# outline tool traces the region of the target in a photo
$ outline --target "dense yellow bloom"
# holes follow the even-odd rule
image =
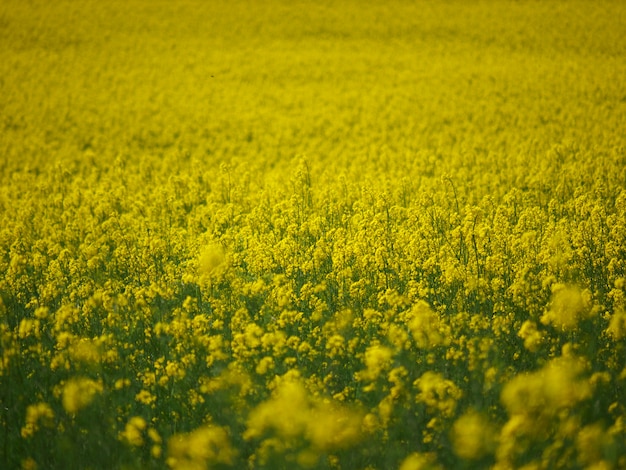
[[[168,377],[174,377],[180,379],[184,378],[185,374],[185,370],[180,363],[169,361],[165,367],[165,372]]]
[[[86,364],[97,364],[101,358],[101,345],[102,341],[98,340],[93,340],[82,338],[72,344],[69,351],[69,355],[72,360]]]
[[[142,446],[144,444],[144,440],[143,433],[147,427],[147,423],[142,417],[138,416],[133,416],[127,423],[123,432],[120,433],[120,437],[129,443],[130,445],[138,447]]]
[[[71,379],[64,385],[62,393],[62,403],[66,412],[70,414],[74,414],[89,405],[99,393],[103,392],[103,386],[101,382],[86,378],[80,377]]]
[[[24,318],[20,322],[18,333],[19,337],[23,339],[32,336],[39,338],[41,334],[40,329],[40,321],[37,319],[28,319]]]
[[[199,428],[189,433],[175,435],[168,440],[166,465],[175,470],[185,470],[202,469],[221,464],[228,465],[232,464],[237,452],[231,444],[227,429],[219,426],[208,425]]]
[[[536,352],[540,348],[542,344],[543,336],[541,332],[537,330],[537,324],[530,320],[526,320],[522,325],[517,335],[524,340],[524,347],[532,352]]]
[[[545,428],[538,426],[533,419],[521,414],[517,414],[511,416],[507,422],[502,426],[499,437],[499,443],[496,452],[496,456],[499,463],[503,463],[502,468],[509,468],[512,466],[511,462],[517,454],[523,454],[526,450],[526,439],[530,436],[539,439],[545,439]]]
[[[157,459],[161,457],[162,453],[162,439],[158,432],[153,427],[149,427],[149,425],[143,417],[137,416],[133,416],[127,422],[123,431],[119,433],[119,438],[132,447],[142,447],[149,444],[150,454]]]
[[[595,423],[584,427],[580,429],[576,437],[576,445],[578,453],[578,460],[581,465],[585,465],[589,468],[613,468],[608,462],[604,461],[607,452],[614,444],[612,439],[603,428],[601,424]]]
[[[154,404],[156,400],[156,396],[148,391],[148,390],[143,389],[135,395],[135,400],[140,403],[147,405],[152,405]]]
[[[452,416],[455,411],[457,402],[463,395],[462,390],[451,381],[445,378],[439,373],[429,371],[425,373],[413,383],[419,391],[416,396],[416,401],[426,404],[431,410],[440,412],[443,416],[448,417]]]
[[[354,412],[338,405],[319,405],[311,411],[305,433],[306,438],[310,440],[313,450],[325,452],[331,452],[335,450],[348,448],[358,443],[361,439],[361,430],[362,418],[359,413]]]
[[[422,453],[413,453],[406,457],[402,462],[398,470],[438,470],[442,468],[441,466],[437,464],[434,455],[430,454]]]
[[[605,331],[616,341],[623,339],[626,335],[626,313],[622,310],[617,310],[611,315],[608,327]]]
[[[451,433],[455,453],[463,459],[478,459],[493,451],[495,447],[495,434],[491,424],[484,416],[474,411],[469,411],[457,419],[453,425]]]
[[[310,397],[303,385],[298,379],[283,378],[280,382],[271,399],[261,404],[252,411],[249,417],[244,437],[248,439],[260,438],[266,434],[273,432],[285,439],[291,439],[299,436],[304,437],[315,451],[326,451],[349,447],[360,440],[362,417],[357,413],[333,403],[317,400]]]
[[[578,358],[564,356],[552,360],[539,371],[529,374],[520,374],[506,384],[502,391],[501,399],[510,415],[521,414],[546,413],[554,413],[560,409],[574,406],[579,402],[591,397],[591,388],[589,382],[580,376],[584,370],[584,366]]]
[[[270,357],[266,356],[261,359],[255,370],[257,374],[263,375],[274,368],[274,361],[272,357]]]
[[[333,357],[342,355],[345,345],[345,339],[342,335],[338,334],[334,334],[329,338],[325,348],[329,351],[329,357]]]
[[[381,345],[374,345],[367,348],[364,360],[366,369],[358,373],[358,376],[361,380],[370,381],[376,380],[380,374],[389,368],[393,354],[393,352],[388,348]]]
[[[33,436],[40,428],[41,425],[47,426],[51,426],[55,416],[53,411],[49,404],[42,402],[36,404],[27,406],[25,424],[21,430],[21,435],[25,438]]]
[[[198,270],[199,274],[209,276],[213,274],[217,274],[221,268],[225,260],[225,255],[222,247],[216,244],[209,244],[201,252],[198,259]]]
[[[580,320],[591,313],[590,296],[589,292],[584,291],[578,288],[568,286],[561,284],[554,284],[552,287],[552,300],[549,308],[540,319],[543,324],[550,324],[562,330],[573,330],[577,325]]]
[[[407,318],[408,322],[408,326],[418,347],[427,349],[436,346],[446,344],[449,340],[448,331],[444,326],[436,312],[435,313],[425,301],[419,301],[410,308]]]
[[[245,437],[249,439],[262,436],[266,430],[274,429],[280,435],[286,437],[292,437],[302,433],[306,423],[306,417],[303,411],[309,408],[309,403],[306,391],[302,384],[297,381],[290,381],[283,382],[276,391],[274,398],[260,405],[251,413],[249,418]]]
[[[626,468],[626,367],[626,194],[624,73],[626,69],[625,2],[612,0],[386,2],[184,1],[125,0],[123,11],[116,2],[90,0],[57,2],[1,0],[0,17],[0,421],[5,467],[216,468],[482,468],[504,469]]]

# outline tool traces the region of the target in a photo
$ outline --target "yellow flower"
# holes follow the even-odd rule
[[[130,445],[138,447],[143,446],[144,442],[143,433],[147,426],[146,422],[143,418],[138,416],[133,416],[128,422],[125,427],[124,431],[120,433],[120,437],[130,444]]]
[[[160,444],[162,443],[162,438],[154,428],[149,428],[148,431],[148,435],[153,443]]]
[[[162,453],[162,447],[159,445],[156,444],[151,447],[151,454],[153,458],[158,459],[161,457]]]
[[[530,320],[526,320],[522,325],[519,332],[518,331],[518,336],[524,340],[524,347],[531,352],[536,352],[541,347],[543,339],[542,333],[538,331],[536,323]]]
[[[218,278],[222,275],[226,268],[226,257],[223,248],[217,244],[210,244],[202,249],[199,255],[197,263],[197,270],[200,278],[208,280]]]
[[[456,420],[452,428],[451,435],[455,453],[460,457],[464,459],[479,459],[494,450],[495,446],[495,434],[489,421],[482,415],[474,411],[469,411]]]
[[[337,356],[341,354],[344,349],[345,339],[342,335],[338,334],[333,334],[328,340],[326,344],[326,348],[329,352],[329,356],[332,358]]]
[[[63,388],[62,397],[62,404],[67,413],[74,414],[89,405],[97,395],[103,391],[103,386],[101,382],[86,378],[75,378],[68,381]]]
[[[114,389],[116,390],[120,390],[131,385],[131,381],[130,380],[125,378],[126,379],[118,379],[114,384]]]
[[[22,470],[37,470],[38,466],[37,462],[32,458],[29,457],[21,461],[21,466]]]
[[[250,323],[245,327],[244,338],[245,343],[248,348],[253,349],[261,346],[261,339],[263,336],[264,331],[261,327],[254,323]]]
[[[49,427],[53,425],[54,413],[51,407],[47,403],[42,402],[27,406],[25,425],[21,430],[21,435],[25,438],[33,436],[35,432],[39,430],[41,424]]]
[[[365,432],[369,433],[373,433],[380,428],[380,423],[376,415],[372,413],[367,413],[363,418],[363,428]]]
[[[379,344],[377,344],[367,348],[365,352],[365,358],[364,358],[366,369],[358,373],[358,378],[367,381],[374,381],[381,373],[389,368],[393,354],[392,350]]]
[[[588,381],[580,378],[581,373],[585,370],[582,362],[574,357],[563,356],[550,361],[539,371],[528,374],[521,374],[515,377],[504,386],[501,396],[501,400],[510,415],[521,414],[546,413],[554,413],[559,409],[571,407],[591,396],[591,387]]]
[[[442,467],[436,462],[436,458],[433,454],[427,453],[412,453],[403,460],[398,470],[440,470]]]
[[[266,373],[274,368],[274,361],[273,357],[265,356],[259,362],[256,368],[256,373],[260,375],[265,375]]]
[[[48,318],[49,314],[49,308],[47,307],[39,307],[35,310],[34,315],[37,319],[44,320]]]
[[[416,401],[424,403],[432,411],[438,410],[444,416],[449,417],[453,415],[456,408],[457,401],[462,397],[463,393],[452,381],[446,379],[439,373],[428,371],[414,382],[414,386],[418,388],[419,392],[416,397]]]
[[[544,438],[545,429],[539,428],[533,420],[522,414],[515,414],[505,423],[500,432],[498,447],[496,451],[496,457],[499,462],[508,462],[513,459],[516,455],[524,453],[526,449],[526,441],[518,438],[532,435]],[[501,468],[510,468],[512,465],[506,465]]]
[[[360,440],[361,435],[362,417],[358,414],[338,405],[327,404],[314,406],[307,423],[305,435],[310,441],[313,449],[324,452],[347,448]]]
[[[41,338],[40,325],[40,320],[36,319],[25,318],[20,321],[18,331],[18,335],[20,339],[24,339],[30,336],[37,338]]]
[[[176,378],[181,379],[185,377],[185,371],[181,364],[177,362],[173,361],[168,361],[165,367],[165,372],[168,377]]]
[[[622,310],[616,310],[611,316],[609,321],[609,325],[605,331],[609,335],[615,340],[618,341],[626,337],[626,313]]]
[[[250,413],[244,438],[249,439],[262,436],[266,430],[274,429],[283,437],[292,437],[302,433],[306,422],[305,412],[309,407],[309,401],[304,387],[298,380],[283,380],[274,393],[274,397],[258,406]]]
[[[360,414],[338,404],[314,399],[310,397],[301,381],[296,377],[283,376],[277,386],[272,398],[253,409],[249,416],[244,438],[248,440],[261,437],[268,433],[274,432],[279,436],[287,440],[298,437],[304,437],[315,451],[326,451],[349,447],[360,439],[363,418]]]
[[[156,396],[144,389],[143,389],[135,395],[135,400],[146,405],[153,405],[156,401]]]
[[[447,333],[446,328],[441,321],[439,317],[425,301],[420,300],[412,306],[407,315],[409,328],[418,347],[428,349],[440,345],[445,345],[449,343],[449,336]]]
[[[575,329],[581,319],[591,313],[590,305],[591,301],[589,292],[578,288],[556,283],[552,287],[553,294],[550,306],[541,318],[541,322],[546,325],[550,324],[564,331],[570,331]]]
[[[227,428],[211,425],[206,425],[189,433],[173,435],[168,441],[167,465],[174,470],[196,468],[200,469],[210,467],[221,464],[228,465],[232,465],[237,454],[237,450],[232,447]]]
[[[612,468],[602,466],[609,464],[603,460],[607,450],[614,445],[613,439],[603,428],[601,424],[595,423],[584,427],[579,431],[576,437],[576,448],[578,451],[578,460],[580,464],[586,468]]]
[[[82,338],[72,344],[69,349],[70,358],[74,361],[86,364],[96,364],[100,361],[101,353],[101,341]]]

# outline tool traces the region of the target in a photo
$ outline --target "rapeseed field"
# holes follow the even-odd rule
[[[267,1],[238,0],[2,0],[0,14],[0,467],[10,469],[573,469],[626,469],[626,4],[618,0]]]

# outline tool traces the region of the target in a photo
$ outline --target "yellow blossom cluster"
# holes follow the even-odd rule
[[[285,0],[76,1],[2,0],[0,10],[0,468],[187,469],[623,469],[626,465],[626,96],[625,2],[610,0],[384,2]]]

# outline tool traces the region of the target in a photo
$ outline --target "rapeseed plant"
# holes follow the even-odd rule
[[[73,415],[89,405],[99,393],[103,392],[103,387],[102,383],[85,377],[71,378],[63,387],[62,392],[62,401],[63,407],[67,413]]]
[[[624,6],[615,1],[441,2],[427,6],[398,0],[377,4],[289,2],[161,2],[158,6],[130,0],[123,7],[96,1],[49,3],[6,0],[0,10],[0,109],[0,467],[5,468],[398,468],[405,469],[484,468],[626,468],[626,347],[626,182],[623,79],[626,53],[622,24]]]

